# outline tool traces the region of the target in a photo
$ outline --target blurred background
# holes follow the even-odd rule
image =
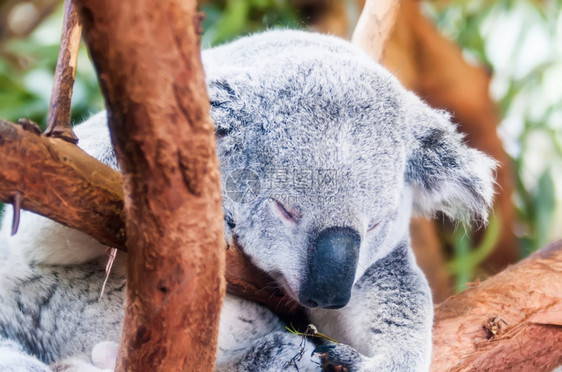
[[[470,144],[495,157],[502,165],[498,172],[497,200],[489,227],[476,229],[455,225],[440,216],[433,222],[417,219],[412,223],[412,236],[418,260],[429,278],[437,302],[466,287],[467,283],[485,278],[554,240],[562,238],[562,0],[454,0],[426,1],[402,0],[397,21],[382,63],[408,87],[433,106],[449,110]],[[62,24],[62,2],[58,0],[0,0],[0,118],[15,122],[24,116],[43,126],[46,119]],[[224,0],[220,1],[200,1],[200,9],[206,13],[202,46],[207,48],[248,33],[274,27],[309,29],[350,38],[365,0]],[[103,108],[103,99],[98,87],[94,69],[83,46],[79,58],[72,108],[72,121],[77,123]]]

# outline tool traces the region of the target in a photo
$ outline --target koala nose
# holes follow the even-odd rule
[[[346,227],[332,227],[321,231],[311,244],[308,260],[307,272],[300,290],[299,297],[300,303],[307,307],[319,307],[331,309],[343,308],[349,301],[355,275],[361,239],[359,233],[354,229]]]

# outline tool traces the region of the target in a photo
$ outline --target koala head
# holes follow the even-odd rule
[[[452,217],[467,220],[473,217],[485,220],[493,195],[493,172],[495,162],[481,153],[466,146],[446,113],[432,109],[402,87],[390,73],[344,41],[331,37],[291,31],[274,31],[240,40],[229,45],[212,50],[204,58],[221,167],[225,215],[244,251],[258,267],[271,275],[291,297],[308,307],[341,308],[349,301],[353,284],[375,261],[385,256],[396,244],[408,239],[408,226],[412,211],[428,215],[441,211]],[[229,64],[220,65],[221,58],[229,58]]]

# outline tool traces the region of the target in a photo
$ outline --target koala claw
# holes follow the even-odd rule
[[[357,372],[362,370],[361,366],[366,358],[350,346],[343,344],[326,344],[316,347],[313,353],[319,356],[321,360],[321,366],[323,371],[334,372]]]

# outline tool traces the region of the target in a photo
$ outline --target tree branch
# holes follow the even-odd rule
[[[123,207],[122,175],[88,155],[76,146],[63,140],[42,136],[38,127],[17,125],[0,119],[0,158],[2,162],[0,169],[0,200],[7,203],[12,203],[14,195],[20,194],[22,208],[43,215],[67,226],[75,228],[92,236],[104,244],[112,247],[123,248],[125,240],[125,230],[122,218]]]
[[[557,363],[562,365],[562,350],[558,347],[562,341],[562,240],[536,253],[522,262],[436,306],[433,371],[507,370],[508,366],[521,365],[521,370],[546,371]],[[11,123],[0,121],[0,157],[5,165],[0,170],[0,199],[10,203],[15,192],[23,194],[22,206],[92,235],[105,244],[124,249],[124,226],[120,207],[122,200],[120,174],[84,153],[75,146],[58,139],[49,139]],[[234,245],[227,252],[227,278],[229,292],[264,304],[281,316],[298,318],[301,308],[280,294],[267,290],[272,279],[255,268]]]
[[[195,1],[161,0],[157,6],[150,0],[82,0],[77,2],[84,29],[84,38],[94,62],[108,111],[109,125],[124,183],[128,257],[127,294],[123,332],[117,364],[117,371],[132,370],[139,371],[210,370],[214,368],[221,303],[225,288],[224,273],[225,244],[222,235],[223,219],[220,192],[220,179],[214,141],[214,127],[208,114],[209,106],[200,55],[199,24]]]
[[[47,128],[45,132],[46,136],[60,138],[72,143],[77,143],[78,139],[72,129],[70,121],[70,115],[71,101],[76,70],[77,60],[82,28],[79,21],[76,9],[72,0],[65,0],[63,27],[61,42],[56,68],[50,101],[50,106],[47,121]]]
[[[176,359],[172,369],[184,365],[193,352],[202,354],[210,349],[216,329],[199,319],[196,314],[190,321],[203,326],[191,331],[197,337],[211,329],[211,335],[196,346],[180,338],[175,346],[158,338],[174,333],[174,327],[193,311],[193,294],[200,288],[191,281],[183,288],[178,276],[156,280],[172,266],[177,268],[177,262],[160,259],[171,243],[177,245],[179,240],[167,241],[168,232],[179,226],[172,216],[178,211],[195,225],[194,213],[208,210],[201,204],[190,210],[182,210],[184,200],[202,199],[206,189],[200,185],[205,178],[201,169],[210,169],[213,155],[199,148],[202,161],[182,161],[181,151],[173,146],[175,153],[168,152],[172,139],[178,132],[212,137],[208,128],[196,127],[205,115],[179,94],[188,86],[190,92],[199,91],[202,81],[193,81],[174,61],[200,69],[183,43],[174,40],[165,44],[158,36],[153,39],[159,46],[144,46],[143,32],[160,36],[161,29],[132,29],[128,32],[140,35],[136,42],[157,55],[148,56],[119,43],[94,49],[93,54],[104,76],[102,83],[113,117],[126,124],[126,131],[116,132],[119,156],[127,170],[128,209],[132,216],[141,216],[155,222],[159,229],[145,229],[142,220],[128,220],[129,242],[139,243],[131,257],[131,267],[140,268],[128,281],[137,290],[129,301],[128,316],[147,321],[136,328],[128,322],[122,367],[134,366],[128,362],[140,355],[143,369],[156,363],[164,370],[167,361]],[[525,370],[547,371],[562,362],[562,308],[560,295],[562,279],[562,241],[544,249],[522,262],[448,300],[436,307],[433,371]],[[0,157],[4,161],[0,170],[0,199],[10,203],[18,192],[22,206],[92,235],[105,244],[124,249],[123,198],[120,175],[64,141],[45,138],[32,129],[0,121]],[[229,271],[226,278],[240,295],[259,301],[259,297],[252,297],[269,283],[267,276],[253,275],[235,248],[228,255],[242,260],[236,265],[238,272]],[[88,21],[107,25],[116,21],[115,29],[106,28],[106,42],[119,33],[119,27],[130,27],[132,20],[118,18],[120,3],[99,5],[92,4],[83,14]],[[190,108],[179,113],[154,97],[149,100],[161,104],[141,110],[138,99],[152,94],[174,98],[173,102]],[[188,252],[178,252],[184,256],[188,253],[202,258],[198,243],[218,242],[210,232],[206,238],[192,236],[181,244],[190,246]],[[174,66],[170,73],[179,81],[172,85],[168,77],[150,70],[146,62],[164,56],[162,66]],[[142,77],[153,76],[153,80],[144,80],[140,87],[121,75],[115,80],[118,71],[129,72],[138,61]],[[157,168],[176,170],[163,185],[156,180],[147,184],[147,197],[143,200],[143,180],[150,180],[152,175],[167,172]],[[180,304],[166,298],[162,289],[187,290],[177,297],[189,298],[190,304]],[[176,313],[147,315],[146,309],[163,302],[166,313],[176,305],[186,306]],[[175,122],[178,117],[193,124],[188,128],[155,128],[155,122]],[[172,32],[178,31],[180,23],[171,12],[165,18]],[[168,50],[157,49],[163,45],[171,45],[184,52],[180,59]],[[220,231],[220,222],[211,222],[210,212],[204,214],[212,231]],[[129,134],[135,139],[136,148],[122,149]],[[189,193],[178,196],[166,189],[172,184]],[[159,147],[141,141],[148,136],[162,140]],[[220,293],[220,283],[207,290],[206,295]],[[143,2],[138,13],[151,14]],[[168,1],[163,7],[164,12],[175,9]],[[197,272],[201,267],[193,266],[183,272]],[[208,353],[200,369],[210,365]],[[186,140],[185,149],[190,148],[195,141]],[[216,198],[210,205],[221,210]],[[188,41],[194,41],[192,31],[189,27]],[[295,306],[286,306],[283,311],[295,311]],[[153,19],[162,20],[162,13],[157,13]],[[136,128],[134,121],[142,123],[144,127]],[[174,237],[181,240],[185,230]],[[213,188],[218,182],[207,179]],[[217,268],[213,262],[204,266]],[[209,313],[218,314],[216,307]],[[282,302],[282,294],[275,299]],[[100,53],[106,47],[109,53]],[[215,258],[212,249],[209,257]],[[135,12],[129,16],[140,16]]]
[[[382,1],[372,0],[367,0],[362,11],[352,37],[352,43],[362,49],[376,61],[381,61],[383,57],[386,43],[390,36],[394,26],[400,4],[400,0],[386,0]]]
[[[435,308],[434,347],[432,371],[549,371],[562,363],[562,262],[562,240],[544,248],[521,262],[449,299]]]

